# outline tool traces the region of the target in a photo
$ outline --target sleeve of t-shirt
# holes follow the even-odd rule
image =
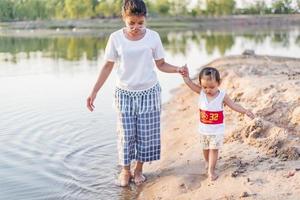
[[[163,58],[164,58],[164,50],[159,34],[155,32],[155,46],[153,52],[153,57],[155,60],[159,60]]]
[[[107,61],[116,62],[118,57],[117,51],[115,46],[113,37],[111,34],[110,36],[107,43],[105,50],[104,59]]]

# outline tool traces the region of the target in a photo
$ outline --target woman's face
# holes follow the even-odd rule
[[[138,16],[130,15],[128,16],[124,16],[123,18],[123,22],[124,20],[128,32],[135,35],[135,34],[139,34],[144,32],[146,19],[145,16]]]

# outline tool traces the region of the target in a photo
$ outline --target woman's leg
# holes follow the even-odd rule
[[[119,175],[119,186],[124,187],[128,186],[130,181],[132,177],[130,170],[130,165],[128,166],[123,166],[122,169],[121,173]]]
[[[161,108],[160,87],[158,83],[151,89],[147,91],[138,99],[139,105],[137,110],[137,114],[136,133],[137,133],[136,138],[136,157],[137,163],[134,172],[134,182],[138,185],[146,181],[146,177],[143,174],[143,162],[149,162],[160,159],[161,144],[160,135],[160,125],[161,119],[160,121]]]
[[[145,176],[143,174],[143,165],[144,163],[140,161],[138,161],[137,160],[136,165],[134,172],[134,182],[138,185],[142,183],[146,180]]]
[[[136,184],[138,185],[145,181],[146,179],[144,175],[143,174],[143,164],[144,162],[148,162],[161,159],[160,158],[161,143],[160,138],[160,111],[154,111],[152,112],[139,114],[137,120],[137,163],[136,167],[134,171],[134,179]]]
[[[130,181],[132,177],[131,175],[130,168],[131,161],[135,159],[135,151],[136,133],[136,129],[134,125],[132,125],[136,123],[136,118],[135,116],[130,114],[131,113],[118,113],[118,122],[117,126],[118,138],[118,143],[119,163],[122,167],[123,166],[119,176],[118,182],[120,182],[118,184],[123,187],[128,186]]]

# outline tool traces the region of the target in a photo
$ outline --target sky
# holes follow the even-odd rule
[[[242,8],[250,4],[250,5],[254,3],[255,2],[264,2],[268,5],[270,5],[277,0],[235,0],[238,8]],[[292,0],[294,6],[296,7],[297,3],[297,0]]]
[[[236,7],[239,8],[243,8],[255,3],[256,2],[264,2],[268,5],[270,5],[277,0],[235,0],[236,4]],[[295,7],[297,7],[297,0],[292,0],[294,8]],[[191,0],[192,4],[194,4],[198,1],[196,0]]]

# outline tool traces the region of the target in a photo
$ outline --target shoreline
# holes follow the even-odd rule
[[[254,55],[256,56],[229,56],[212,61],[209,65],[219,69],[223,78],[221,88],[225,89],[230,97],[244,106],[253,110],[257,118],[252,120],[227,108],[225,109],[226,129],[224,145],[220,152],[217,169],[220,176],[217,181],[212,183],[208,181],[205,169],[197,131],[197,96],[184,85],[180,86],[169,102],[163,105],[162,156],[160,161],[145,165],[145,172],[149,180],[141,188],[138,199],[242,199],[297,199],[300,195],[300,134],[300,67],[300,59],[294,58]]]
[[[198,17],[194,18],[190,17],[172,17],[148,18],[148,27],[153,29],[166,30],[187,30],[204,30],[220,31],[225,30],[230,31],[234,30],[236,31],[256,29],[258,28],[263,29],[276,28],[280,27],[280,29],[294,26],[299,27],[300,25],[300,14],[294,14],[292,15],[266,15],[262,16],[256,15],[241,15],[217,17]],[[99,34],[99,31],[108,33],[112,31],[120,28],[124,25],[120,18],[114,19],[92,19],[70,20],[58,20],[36,21],[1,22],[0,23],[0,36],[30,36],[45,35],[43,36],[52,35],[79,35],[88,34],[95,35]]]

